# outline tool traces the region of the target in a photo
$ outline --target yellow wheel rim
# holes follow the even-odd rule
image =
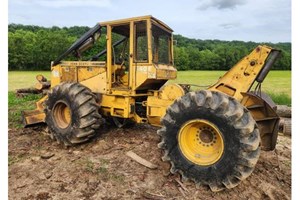
[[[53,117],[56,123],[59,127],[60,128],[64,129],[68,127],[71,121],[71,115],[69,106],[64,102],[60,101],[61,102],[56,103],[53,109]]]
[[[179,133],[178,140],[179,145],[180,149],[185,157],[190,161],[198,165],[206,166],[211,165],[217,162],[221,157],[224,151],[224,144],[222,135],[218,128],[212,123],[206,120],[192,120],[184,124]]]

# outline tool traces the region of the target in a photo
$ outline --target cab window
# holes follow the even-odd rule
[[[162,29],[157,26],[153,24],[152,27],[152,46],[153,62],[159,64],[171,64],[171,52],[171,34]]]
[[[148,50],[147,29],[147,25],[146,21],[141,21],[139,22],[135,22],[134,27],[135,25],[135,49],[134,47],[135,51],[134,61],[137,62],[148,62]]]

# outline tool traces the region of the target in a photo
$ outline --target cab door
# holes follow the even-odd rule
[[[130,69],[130,22],[125,24],[109,26],[107,31],[110,36],[108,39],[107,46],[108,51],[107,62],[110,63],[110,70],[108,70],[108,75],[110,79],[111,88],[124,89],[129,89]]]

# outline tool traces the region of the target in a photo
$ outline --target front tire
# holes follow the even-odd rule
[[[208,185],[212,191],[219,191],[226,188],[230,189],[236,186],[251,174],[258,160],[260,153],[260,149],[259,145],[260,141],[259,132],[255,121],[248,110],[241,105],[237,100],[222,93],[213,91],[205,91],[190,92],[178,99],[167,109],[166,114],[161,121],[163,127],[157,132],[162,138],[161,142],[158,146],[164,150],[163,161],[171,161],[171,173],[179,172],[184,180],[191,179],[197,184],[201,184]]]
[[[66,146],[70,146],[87,141],[88,140],[95,135],[96,131],[101,125],[102,119],[98,111],[100,109],[96,103],[95,95],[86,87],[78,83],[64,82],[54,87],[48,95],[48,98],[46,102],[46,107],[45,111],[46,115],[46,122],[51,132],[55,138]]]

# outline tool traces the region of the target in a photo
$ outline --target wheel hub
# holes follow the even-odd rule
[[[217,127],[212,123],[206,120],[200,120],[192,120],[183,125],[179,132],[178,141],[180,149],[185,157],[190,161],[198,165],[210,165],[216,163],[220,159],[222,155],[224,150],[224,146],[223,137],[221,133]]]
[[[199,139],[200,141],[198,142],[202,143],[201,142],[205,143],[209,144],[207,143],[212,143],[215,137],[215,133],[210,130],[208,130],[200,128],[200,129],[197,134],[198,137],[199,135]]]
[[[59,128],[64,129],[68,127],[71,121],[71,114],[69,106],[63,101],[60,101],[56,103],[53,109],[53,117],[58,127],[61,127]]]

